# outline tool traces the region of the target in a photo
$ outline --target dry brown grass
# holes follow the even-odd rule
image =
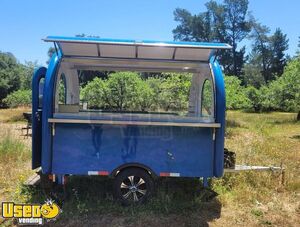
[[[23,120],[22,113],[28,111],[28,109],[20,108],[16,109],[8,109],[0,110],[0,202],[5,201],[14,200],[19,196],[20,192],[20,184],[33,172],[30,170],[31,156],[30,152],[31,144],[31,137],[27,138],[21,135],[22,133],[21,128],[24,127],[25,123],[21,122]],[[0,216],[0,225],[2,220]]]
[[[300,222],[300,138],[300,123],[295,122],[296,114],[286,113],[278,113],[258,114],[229,111],[227,115],[228,120],[226,143],[226,147],[237,152],[237,164],[260,165],[283,165],[286,169],[286,183],[282,186],[280,177],[277,173],[263,172],[248,172],[237,174],[225,174],[223,178],[212,180],[212,188],[220,195],[215,199],[209,202],[202,203],[194,202],[199,199],[199,195],[192,196],[189,201],[180,201],[180,193],[185,193],[186,189],[176,189],[179,194],[178,203],[172,203],[171,199],[177,197],[173,195],[174,188],[159,194],[156,200],[164,201],[155,201],[137,210],[125,209],[100,197],[98,202],[93,191],[88,191],[89,196],[84,195],[79,199],[74,199],[64,204],[64,215],[57,221],[56,226],[80,226],[85,225],[98,226],[196,226],[297,226]],[[1,123],[0,134],[0,142],[9,137],[11,141],[22,144],[14,147],[21,149],[18,156],[0,156],[0,199],[19,201],[29,196],[23,196],[18,186],[30,173],[30,155],[28,155],[30,143],[18,135],[17,124]],[[11,116],[16,116],[25,111],[21,110],[12,111],[8,110],[0,110],[0,117],[2,121],[10,122]],[[96,187],[98,191],[100,183]]]
[[[237,153],[237,163],[241,164],[256,165],[274,166],[282,164],[286,171],[285,185],[281,184],[279,175],[275,173],[268,173],[252,172],[236,174],[226,174],[222,179],[214,181],[214,190],[221,192],[219,198],[223,205],[222,214],[221,218],[212,222],[213,226],[243,225],[252,226],[268,225],[275,226],[297,226],[300,221],[300,161],[300,140],[298,137],[300,134],[300,123],[295,121],[296,115],[288,113],[274,113],[262,114],[234,112],[228,112],[227,118],[234,122],[240,127],[228,127],[229,135],[226,139],[226,147]]]
[[[24,121],[23,116],[23,112],[29,112],[32,110],[28,107],[19,107],[21,108],[7,109],[0,109],[0,124],[8,122],[13,122]]]

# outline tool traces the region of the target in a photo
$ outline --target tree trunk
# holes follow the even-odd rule
[[[300,111],[298,111],[297,117],[297,121],[300,121]]]

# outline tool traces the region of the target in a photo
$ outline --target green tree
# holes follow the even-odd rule
[[[192,41],[194,38],[192,29],[194,26],[193,24],[195,19],[194,19],[192,14],[188,11],[184,9],[178,8],[174,10],[174,19],[175,21],[180,23],[173,31],[174,38],[175,40],[188,41]]]
[[[249,64],[254,65],[257,69],[261,68],[261,74],[264,79],[265,83],[268,83],[276,78],[276,76],[281,76],[287,61],[287,57],[284,52],[288,49],[288,40],[286,35],[282,33],[282,32],[278,27],[273,35],[269,36],[270,30],[268,27],[263,25],[259,23],[254,19],[252,17],[252,31],[248,38],[253,39],[253,48],[252,52],[249,57],[250,57]]]
[[[187,73],[183,74],[171,73],[163,73],[163,77],[161,85],[160,84],[161,92],[159,98],[160,107],[165,110],[168,111],[170,110],[179,111],[187,110],[188,106],[189,91],[190,89],[191,83],[191,79],[192,75]]]
[[[220,55],[220,60],[225,69],[225,73],[240,76],[244,60],[245,48],[238,49],[238,44],[246,37],[250,30],[250,25],[251,25],[247,19],[248,7],[248,0],[224,0],[224,4],[219,4],[215,1],[211,1],[206,4],[207,10],[208,11],[193,15],[185,9],[176,9],[174,12],[175,21],[179,22],[179,25],[173,30],[174,40],[195,41],[212,41],[227,42],[233,46],[232,52],[222,52]]]
[[[136,98],[137,100],[138,88],[137,90],[138,84],[139,84],[141,79],[137,73],[131,72],[116,72],[118,73],[113,73],[108,76],[107,85],[108,91],[108,95],[107,100],[112,108],[119,111],[130,110],[131,110],[134,105],[135,107]]]
[[[3,100],[5,104],[11,108],[13,108],[21,106],[27,106],[31,104],[31,90],[18,90],[11,93]]]
[[[26,60],[25,65],[20,66],[22,70],[22,74],[20,76],[21,81],[20,88],[24,90],[30,90],[32,87],[32,79],[34,71],[34,69],[38,67],[38,65],[36,61],[34,62],[29,61],[27,62]]]
[[[268,35],[270,33],[270,29],[266,26],[263,25],[259,23],[258,23],[253,17],[251,21],[252,25],[252,31],[250,35],[248,36],[253,40],[252,51],[252,56],[256,57],[249,60],[256,63],[257,67],[261,67],[261,73],[266,83],[271,79],[271,73],[269,69],[271,64],[270,59],[272,55],[272,53],[269,46],[270,39]]]
[[[287,61],[285,55],[285,51],[288,50],[288,42],[287,35],[282,33],[281,29],[277,28],[275,32],[270,38],[270,47],[272,55],[271,56],[271,65],[270,69],[272,74],[272,78],[270,79],[274,79],[276,75],[282,75],[285,66]]]
[[[52,57],[52,56],[55,52],[56,51],[54,47],[50,47],[47,52],[48,57],[48,61],[47,59],[46,63],[49,64]]]
[[[256,112],[267,111],[271,110],[271,105],[272,107],[271,101],[269,98],[270,90],[267,86],[263,86],[258,89],[252,86],[248,86],[245,91],[246,93],[246,95],[250,103],[250,108],[251,108]]]
[[[250,62],[245,64],[243,68],[243,80],[245,85],[248,86],[252,86],[256,88],[258,88],[266,84],[264,78],[261,73],[261,67],[259,63],[257,63],[258,56],[251,56],[251,60]]]
[[[211,116],[212,114],[212,106],[214,105],[213,96],[213,86],[211,82],[212,81],[206,80],[203,86],[202,92],[201,109],[201,115],[204,116]]]
[[[211,24],[211,20],[210,13],[208,12],[200,13],[197,15],[193,15],[188,11],[185,9],[177,8],[174,12],[174,20],[180,24],[173,30],[174,38],[175,40],[188,41],[210,41],[213,39],[212,35]]]
[[[250,87],[247,87],[246,92],[247,98],[248,98],[251,105],[255,112],[257,112],[261,110],[261,105],[260,105],[261,103],[259,89],[256,88],[252,86],[248,86]]]
[[[296,56],[300,56],[300,35],[298,38],[298,50],[296,52]]]
[[[107,86],[106,81],[96,77],[84,87],[81,91],[80,95],[82,100],[87,101],[90,108],[100,108],[104,109],[108,106],[107,99]]]
[[[232,69],[230,66],[227,72],[236,76],[240,76],[244,60],[245,49],[241,49],[240,51],[237,51],[237,46],[241,41],[245,39],[249,32],[250,32],[251,26],[250,22],[248,21],[246,17],[248,13],[248,0],[224,0],[225,13],[226,23],[227,24],[226,29],[226,33],[230,44],[233,46],[231,60],[232,58]]]
[[[221,4],[219,4],[215,1],[210,1],[205,4],[207,11],[202,14],[206,14],[207,23],[209,24],[209,30],[207,30],[211,33],[207,36],[209,38],[208,41],[230,42],[227,38],[226,30],[227,28],[227,24],[225,14],[225,6]]]
[[[156,110],[160,108],[160,102],[161,104],[160,97],[162,90],[161,85],[163,78],[158,76],[153,76],[155,77],[149,77],[146,81],[146,82],[149,86],[153,92],[154,96],[153,94],[152,100],[153,100],[151,107],[152,110]]]
[[[283,75],[269,85],[270,92],[269,99],[272,100],[272,108],[277,110],[290,111],[294,111],[298,112],[297,120],[300,120],[300,63],[300,59],[299,57],[289,62],[284,71]]]
[[[137,109],[144,112],[150,110],[151,108],[155,103],[154,104],[155,93],[153,89],[151,87],[149,83],[147,83],[147,80],[139,80],[137,84],[137,95],[135,103]]]
[[[3,103],[3,99],[10,93],[20,88],[21,83],[20,74],[22,74],[22,69],[18,63],[15,57],[10,53],[6,53],[0,52],[0,107],[5,105],[5,103]]]
[[[246,109],[251,108],[251,103],[246,94],[246,89],[241,84],[241,80],[234,76],[225,76],[226,97],[226,105],[227,109]]]
[[[78,71],[79,77],[79,81],[81,86],[85,86],[86,85],[95,78],[99,77],[105,79],[107,78],[110,72],[106,71],[101,71],[85,70],[80,70]]]

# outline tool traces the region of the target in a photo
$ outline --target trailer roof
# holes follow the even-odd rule
[[[208,62],[211,56],[213,56],[216,50],[221,49],[231,49],[232,47],[225,43],[190,42],[162,41],[137,40],[123,39],[114,39],[82,37],[72,37],[48,36],[43,40],[47,42],[54,42],[58,47],[64,57],[88,57],[106,59],[111,59],[142,60],[147,60],[177,62]]]

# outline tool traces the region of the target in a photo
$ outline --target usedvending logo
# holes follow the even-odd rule
[[[15,218],[17,221],[19,225],[26,224],[35,224],[42,225],[45,221],[49,222],[50,221],[56,220],[59,215],[62,211],[58,205],[53,201],[52,200],[48,200],[43,204],[16,204],[12,202],[3,202],[2,205],[2,217],[5,218]]]

